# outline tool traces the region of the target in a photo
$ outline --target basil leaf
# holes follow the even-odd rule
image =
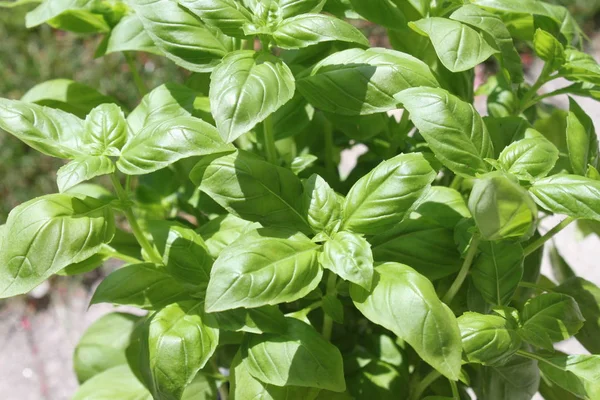
[[[303,213],[311,227],[316,233],[327,231],[335,230],[340,223],[342,210],[342,206],[338,196],[325,180],[317,174],[312,174],[310,178],[303,182]]]
[[[264,306],[262,307],[249,309],[243,308],[236,309],[209,314],[214,318],[219,329],[240,332],[245,332],[257,334],[268,333],[281,333],[285,332],[285,328],[286,320],[283,314],[277,306]]]
[[[181,400],[214,399],[218,397],[218,392],[217,385],[214,379],[204,374],[200,370],[196,375],[192,382],[186,386],[182,395]]]
[[[196,15],[205,23],[219,29],[227,35],[242,38],[246,36],[243,30],[244,25],[252,23],[252,14],[237,1],[233,0],[179,0],[179,3]]]
[[[369,43],[366,37],[356,28],[350,24],[344,21],[334,17],[322,14],[305,14],[286,19],[278,25],[273,33],[273,38],[278,46],[285,49],[296,49],[310,46],[318,43],[330,41],[339,41],[353,43],[368,47]]]
[[[480,363],[484,365],[500,365],[511,357],[521,346],[521,340],[517,332],[517,325],[502,317],[494,315],[485,315],[472,312],[467,312],[457,319],[461,333],[463,348],[465,352],[467,360],[472,363]]]
[[[26,15],[26,28],[32,28],[47,23],[56,28],[73,31],[79,33],[84,33],[105,32],[111,29],[101,15],[93,14],[92,11],[95,3],[91,0],[56,0],[51,4],[44,2]]]
[[[163,267],[148,263],[140,263],[127,265],[109,274],[99,285],[93,295],[90,304],[109,303],[120,305],[129,305],[144,309],[153,310],[159,309],[171,303],[189,298],[184,287],[168,274]]]
[[[87,116],[85,120],[84,127],[86,134],[90,136],[92,150],[94,155],[101,155],[115,156],[119,155],[119,151],[125,143],[127,138],[127,124],[122,111],[116,104],[103,104],[93,109]]]
[[[565,214],[576,218],[600,220],[600,204],[597,200],[600,195],[600,181],[595,180],[575,175],[560,174],[545,178],[535,182],[529,190],[534,199],[541,207],[558,214]]]
[[[78,381],[82,383],[105,371],[117,366],[127,364],[125,350],[129,344],[129,338],[140,317],[130,314],[114,312],[102,317],[93,323],[84,333],[76,347],[73,358],[74,369],[77,376]]]
[[[484,173],[490,170],[484,159],[493,157],[494,149],[488,131],[481,117],[475,110],[472,105],[461,100],[442,89],[432,88],[413,88],[401,92],[395,96],[410,114],[411,119],[436,156],[444,165],[457,174],[465,176],[474,176],[478,173]]]
[[[501,366],[487,367],[482,367],[475,390],[478,396],[483,397],[487,400],[531,400],[538,390],[540,379],[540,375],[537,361],[519,357],[513,357],[505,364]]]
[[[502,168],[507,172],[515,176],[521,180],[532,180],[545,177],[554,167],[559,157],[559,150],[548,140],[541,136],[539,137],[527,138],[514,142],[505,148],[500,155],[498,160]]]
[[[152,396],[143,385],[139,381],[127,365],[120,365],[104,371],[85,382],[77,391],[72,400],[101,400],[109,398],[119,398],[123,399],[128,398],[139,400],[153,400]]]
[[[294,158],[291,163],[290,168],[297,176],[304,171],[312,166],[318,159],[318,157],[311,154],[305,154]],[[305,191],[306,194],[306,188]]]
[[[349,0],[354,10],[366,19],[384,27],[393,29],[398,28],[398,26],[406,24],[406,19],[400,5],[394,0]]]
[[[0,298],[10,297],[30,291],[52,275],[69,265],[83,261],[99,252],[104,244],[110,242],[115,232],[113,212],[105,202],[88,197],[79,198],[66,194],[54,194],[40,197],[21,204],[11,211],[4,227],[2,236],[10,239],[10,246],[3,246],[0,250]]]
[[[565,49],[566,60],[559,73],[569,80],[579,82],[584,82],[596,85],[600,84],[600,66],[593,57],[585,53],[572,48]]]
[[[372,290],[367,291],[359,286],[352,284],[350,288],[350,294],[355,305],[369,320],[390,330],[413,347],[420,357],[449,379],[458,380],[461,366],[461,355],[460,334],[456,320],[451,310],[439,300],[431,282],[408,266],[396,263],[386,263],[376,266]]]
[[[355,183],[348,193],[343,206],[343,218],[342,229],[365,234],[376,234],[397,224],[407,215],[413,205],[428,188],[435,177],[435,173],[429,164],[421,154],[402,154],[381,163],[370,172]]]
[[[207,157],[200,161],[194,168],[190,174],[190,178],[201,190],[229,212],[246,220],[258,222],[265,226],[278,226],[298,229],[306,233],[312,232],[307,220],[301,213],[302,185],[298,177],[289,170],[284,168],[278,167],[259,158],[250,153],[239,151],[223,156]]]
[[[305,296],[317,286],[323,275],[317,261],[317,246],[301,233],[291,234],[285,231],[261,229],[241,238],[220,253],[212,269],[206,297],[206,311],[213,312],[228,310],[241,307],[252,308],[294,301]]]
[[[62,167],[57,172],[57,183],[59,191],[62,193],[79,184],[98,176],[110,174],[115,171],[115,166],[108,156],[89,156],[87,157],[78,157]]]
[[[397,108],[397,102],[394,98],[395,94],[404,89],[415,86],[439,86],[428,66],[416,58],[406,54],[391,50],[379,48],[371,48],[366,50],[356,49],[351,49],[332,54],[317,64],[297,81],[298,89],[305,98],[314,106],[323,111],[345,115],[360,115],[371,114],[388,111]]]
[[[117,162],[117,167],[123,172],[130,175],[141,175],[161,169],[183,158],[194,156],[218,153],[234,150],[232,145],[225,144],[213,126],[199,119],[189,116],[182,116],[148,125],[126,143],[121,152],[121,156]]]
[[[457,21],[444,18],[435,17],[431,17],[412,22],[409,22],[409,26],[418,33],[429,37],[440,60],[445,67],[452,72],[458,72],[467,70],[472,68],[486,60],[494,54],[498,53],[498,50],[487,42],[486,38],[481,34],[467,25]]]
[[[570,111],[567,117],[567,144],[571,165],[575,174],[585,176],[589,163],[593,166],[597,165],[598,157],[598,140],[594,126],[591,119],[572,98],[569,98],[570,107]]]
[[[442,186],[432,186],[419,200],[414,212],[422,218],[426,219],[431,222],[449,229],[453,229],[461,219],[471,217],[470,212],[461,193],[454,189]]]
[[[523,275],[523,263],[524,259],[522,246],[518,243],[506,242],[482,242],[479,247],[481,253],[474,262],[472,270],[472,280],[474,285],[487,302],[500,306],[508,304],[516,290]]]
[[[163,52],[155,45],[153,40],[145,30],[141,20],[136,14],[130,14],[123,17],[116,26],[115,25],[105,40],[107,45],[101,55],[119,52],[132,51],[138,51],[150,53],[163,56]]]
[[[600,356],[596,355],[559,355],[557,356],[543,357],[547,362],[540,362],[539,366],[544,376],[557,385],[582,398],[591,400],[597,398],[600,394]]]
[[[543,30],[538,28],[534,35],[534,49],[537,55],[548,64],[551,71],[559,69],[565,63],[565,57],[564,48],[560,42],[549,33]]]
[[[407,378],[401,375],[396,368],[386,363],[379,360],[374,360],[368,364],[357,372],[348,377],[348,393],[356,398],[369,398],[381,400],[392,400],[400,398],[408,398],[408,385]],[[347,400],[351,397],[343,397],[337,400]],[[324,397],[322,399],[330,399],[331,397]],[[426,399],[431,400],[431,398]]]
[[[372,289],[371,288],[373,277],[373,257],[370,244],[361,236],[350,232],[338,232],[325,242],[323,252],[319,258],[320,263],[323,267],[332,271],[344,279],[354,283],[368,290]]]
[[[221,251],[235,241],[242,235],[250,231],[260,228],[260,224],[244,220],[233,215],[229,214],[215,218],[202,226],[197,230],[203,239],[211,257],[217,258]]]
[[[266,334],[258,336],[254,335],[247,336],[242,346],[242,354],[246,355],[245,363],[249,373],[260,381],[278,386],[298,386],[319,388],[339,392],[345,391],[346,386],[344,378],[342,357],[338,349],[326,340],[309,325],[293,318],[286,318],[286,332],[280,335]]]

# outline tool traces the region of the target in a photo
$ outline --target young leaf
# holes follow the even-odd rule
[[[125,364],[127,364],[125,350],[129,344],[129,339],[134,327],[141,317],[130,314],[113,312],[102,317],[93,323],[85,332],[79,341],[75,350],[73,358],[74,369],[77,376],[78,381],[82,383],[95,376],[113,367]]]
[[[306,75],[302,75],[297,81],[298,89],[302,94],[313,106],[324,111],[344,115],[360,115],[371,114],[388,111],[397,108],[397,102],[394,98],[395,94],[404,89],[416,86],[439,86],[431,71],[427,65],[418,59],[407,54],[391,50],[379,48],[371,48],[366,50],[356,49],[345,50],[331,55],[314,66]]]
[[[536,54],[550,66],[551,71],[554,71],[558,69],[564,64],[565,60],[564,48],[560,42],[553,36],[549,33],[539,28],[535,31],[533,43]]]
[[[252,23],[252,15],[245,7],[241,5],[239,1],[231,0],[179,0],[179,3],[196,15],[205,23],[219,29],[227,35],[242,38],[246,36],[243,30],[244,25]]]
[[[474,285],[487,302],[500,306],[507,305],[515,292],[520,281],[523,275],[523,250],[521,244],[504,241],[498,242],[484,242],[479,245],[481,253],[474,262],[472,269],[472,279]]]
[[[387,263],[376,266],[372,290],[368,291],[353,283],[350,288],[350,294],[355,305],[369,320],[390,330],[411,345],[420,357],[449,379],[458,380],[461,366],[461,340],[457,322],[451,310],[439,300],[431,282],[408,266],[396,263]]]
[[[103,15],[93,14],[94,2],[89,0],[55,0],[51,4],[44,2],[26,15],[26,28],[32,28],[38,26],[44,23],[48,23],[54,27],[81,33],[107,32],[110,28],[102,16]]]
[[[356,28],[347,22],[331,16],[322,14],[305,14],[286,19],[278,25],[273,33],[273,37],[277,46],[286,49],[297,49],[307,47],[318,43],[330,41],[338,41],[354,43],[367,47],[369,46],[369,42],[365,36]]]
[[[93,109],[87,116],[84,125],[85,133],[90,136],[94,155],[100,155],[117,156],[127,139],[127,124],[122,111],[116,104],[103,104]]]
[[[111,53],[131,51],[137,51],[150,53],[158,55],[163,55],[163,53],[154,43],[152,39],[145,30],[141,20],[136,14],[132,13],[123,17],[116,26],[115,25],[105,39],[106,45],[101,54],[97,54],[97,56]]]
[[[592,400],[600,397],[600,356],[596,355],[556,355],[558,356],[543,357],[547,362],[540,362],[539,366],[544,376],[557,385],[567,390],[581,398]]]
[[[242,354],[246,355],[245,363],[249,373],[260,381],[278,386],[298,386],[319,388],[339,392],[344,391],[346,387],[343,372],[343,364],[341,355],[338,349],[326,340],[309,325],[293,318],[286,318],[286,332],[280,335],[266,334],[258,336],[254,335],[247,335],[242,347]]]
[[[57,183],[59,191],[62,193],[79,184],[98,176],[110,174],[115,171],[115,165],[109,157],[102,155],[98,156],[78,157],[61,167],[57,172]]]
[[[220,134],[227,143],[232,142],[240,136],[249,131],[292,98],[295,90],[295,81],[292,72],[280,59],[268,53],[248,50],[242,50],[228,54],[220,65],[211,73],[210,96],[211,109]]]
[[[120,365],[104,371],[88,380],[78,389],[72,400],[87,400],[120,399],[153,400],[153,397],[132,372],[128,365]]]
[[[372,289],[371,288],[373,277],[373,257],[370,244],[361,236],[350,232],[343,231],[337,233],[325,242],[322,253],[319,258],[320,263],[323,267],[332,271],[344,279],[354,283],[368,290]]]
[[[221,251],[227,247],[245,233],[255,230],[261,227],[258,223],[247,221],[237,217],[231,214],[227,214],[216,218],[201,226],[197,231],[202,237],[211,257],[217,258]]]
[[[513,357],[505,364],[501,366],[487,367],[483,367],[479,376],[478,383],[474,384],[477,395],[488,400],[531,400],[538,390],[540,379],[540,375],[537,361],[519,357]]]
[[[406,25],[406,20],[401,7],[395,0],[349,0],[356,12],[368,20],[388,28],[395,29],[402,25]]]
[[[494,151],[490,137],[481,117],[475,110],[472,105],[461,100],[442,89],[434,88],[414,88],[405,90],[396,95],[396,99],[403,104],[405,108],[410,114],[411,119],[436,156],[444,165],[457,174],[465,176],[475,176],[475,174],[489,172],[489,167],[483,159],[493,157]]]
[[[517,325],[502,317],[494,315],[484,315],[472,312],[467,312],[457,319],[462,338],[462,344],[467,360],[471,363],[480,363],[484,365],[501,365],[513,355],[521,346],[521,340],[517,332]]]
[[[391,227],[402,221],[413,205],[428,188],[435,177],[435,173],[429,164],[421,154],[402,154],[381,163],[370,172],[355,183],[348,193],[343,206],[343,218],[342,229],[365,234],[375,234]]]
[[[249,233],[221,252],[212,269],[206,297],[206,311],[213,312],[228,310],[241,307],[252,308],[294,301],[305,296],[317,286],[323,275],[317,260],[317,246],[301,233],[292,233],[281,230],[260,229],[250,234]]]
[[[277,306],[264,306],[262,307],[249,309],[241,308],[214,313],[209,314],[214,318],[219,329],[240,332],[247,332],[256,334],[269,333],[281,333],[285,332],[286,319]]]
[[[558,293],[547,293],[535,297],[529,300],[525,305],[522,312],[522,326],[519,333],[526,341],[538,347],[553,351],[553,343],[567,339],[577,333],[583,325],[584,319],[575,300],[571,297],[567,295]]]
[[[303,213],[311,227],[316,233],[333,230],[337,229],[341,219],[342,208],[340,200],[334,190],[330,188],[327,182],[317,174],[312,174],[310,178],[303,182]]]
[[[40,197],[22,204],[12,210],[3,229],[3,236],[11,240],[0,248],[0,299],[26,293],[34,288],[55,273],[72,264],[80,262],[99,252],[104,244],[110,242],[114,234],[114,217],[110,206],[105,202],[89,197],[80,198],[66,194],[53,194]]]
[[[600,66],[593,57],[583,52],[577,50],[573,48],[570,48],[565,51],[566,60],[559,73],[567,79],[572,81],[585,82],[596,85],[600,84]]]
[[[440,60],[445,67],[452,72],[458,72],[467,70],[472,68],[486,60],[494,54],[498,53],[497,49],[488,43],[485,37],[477,31],[458,21],[437,17],[431,17],[408,23],[410,27],[419,33],[429,37]]]
[[[500,155],[498,160],[502,168],[507,172],[515,176],[521,180],[526,180],[539,179],[545,177],[554,167],[559,157],[559,150],[548,140],[541,136],[539,137],[526,138],[514,142],[505,148]]]
[[[594,126],[591,119],[572,98],[569,98],[570,106],[570,111],[567,117],[567,144],[571,165],[575,174],[585,176],[589,165],[596,166],[598,159],[598,140]]]

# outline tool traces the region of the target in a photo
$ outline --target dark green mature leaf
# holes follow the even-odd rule
[[[498,53],[498,50],[488,43],[484,36],[469,26],[458,21],[452,20],[446,18],[432,17],[409,23],[410,27],[419,33],[429,37],[440,60],[445,67],[452,72],[458,72],[470,69],[486,60],[494,54]]]
[[[72,400],[95,400],[118,399],[152,400],[152,396],[132,372],[128,365],[120,365],[104,371],[85,382],[77,391]]]
[[[286,319],[277,306],[263,306],[263,307],[247,309],[241,308],[208,314],[214,318],[219,329],[240,332],[247,332],[256,334],[269,333],[281,333],[285,332]]]
[[[507,305],[515,292],[523,275],[523,261],[524,259],[522,246],[518,243],[504,241],[498,242],[482,242],[479,247],[481,253],[474,262],[472,269],[472,276],[473,284],[482,295],[485,300],[496,305]]]
[[[459,175],[470,176],[489,171],[489,167],[483,159],[493,157],[494,151],[491,139],[481,117],[475,110],[472,105],[461,100],[442,89],[434,88],[413,88],[401,92],[396,97],[410,113],[410,118],[423,136],[438,159],[447,167]]]
[[[351,297],[355,305],[369,320],[390,330],[413,347],[420,357],[449,379],[458,380],[461,363],[461,353],[460,334],[456,320],[451,310],[439,300],[431,282],[408,266],[396,263],[386,263],[376,266],[372,291],[367,291],[359,286],[352,284],[350,290]]]
[[[220,63],[222,57],[235,48],[234,41],[215,28],[209,27],[179,6],[176,2],[169,0],[133,0],[130,4],[142,22],[145,30],[157,46],[166,56],[177,64],[189,70],[197,72],[206,72],[211,70]]]
[[[570,111],[567,117],[567,144],[571,165],[575,174],[585,176],[589,165],[597,166],[599,148],[598,147],[598,140],[594,126],[591,119],[572,98],[569,98],[570,106]]]
[[[194,156],[226,152],[234,150],[233,146],[223,142],[216,129],[211,125],[197,118],[189,116],[181,116],[152,124],[147,126],[138,133],[126,143],[121,152],[121,156],[117,162],[117,167],[123,172],[130,175],[141,175],[161,169],[183,158]]]
[[[227,35],[237,37],[245,37],[243,26],[252,23],[252,15],[239,1],[231,0],[179,0],[179,3],[196,15],[204,22],[219,29]]]
[[[76,347],[73,358],[74,369],[78,380],[81,384],[94,376],[113,367],[127,363],[125,354],[125,350],[129,344],[129,339],[134,327],[140,319],[140,317],[130,314],[114,312],[103,316],[92,324],[84,333]]]
[[[344,378],[342,357],[338,349],[326,340],[311,326],[293,318],[286,318],[287,329],[285,333],[279,335],[267,334],[258,336],[249,334],[242,346],[242,354],[246,356],[244,361],[249,373],[260,381],[278,386],[298,386],[318,388],[341,392],[345,390],[346,386]]]
[[[539,388],[540,376],[537,361],[519,357],[513,357],[504,366],[488,367],[483,367],[479,376],[478,382],[475,388],[477,395],[483,399],[490,400],[531,400]]]
[[[564,64],[565,60],[564,48],[560,42],[553,36],[549,33],[543,30],[538,28],[535,33],[533,42],[535,51],[538,56],[547,63],[552,71],[559,69]]]
[[[558,214],[565,214],[577,218],[585,219],[600,220],[600,202],[597,201],[600,197],[600,181],[580,176],[574,175],[561,174],[545,178],[535,182],[529,190],[535,200],[541,207]]]
[[[561,283],[570,278],[576,276],[573,270],[562,256],[554,244],[553,243],[549,246],[549,257],[553,275],[557,282]]]
[[[317,174],[312,174],[310,178],[303,182],[303,212],[311,227],[316,233],[328,231],[336,230],[341,222],[342,206],[341,202],[338,196],[325,180]]]
[[[331,16],[322,14],[305,14],[286,19],[278,25],[273,33],[273,37],[277,46],[286,49],[297,49],[323,42],[332,41],[338,41],[354,43],[367,47],[369,46],[369,42],[365,36],[356,28],[347,22]]]
[[[335,234],[325,242],[322,253],[319,258],[320,263],[323,267],[332,271],[344,279],[354,283],[368,290],[372,289],[371,288],[373,277],[373,257],[370,244],[361,236],[350,232],[343,231]]]
[[[87,259],[100,251],[103,245],[111,241],[115,230],[112,210],[107,203],[90,197],[79,198],[68,194],[51,194],[34,199],[20,205],[11,211],[3,229],[4,244],[0,249],[0,299],[28,292],[51,276],[67,266]]]
[[[249,50],[242,50],[228,54],[220,65],[211,73],[210,96],[211,109],[219,131],[224,140],[229,144],[243,134],[249,131],[292,98],[295,90],[295,81],[292,73],[285,63],[278,58],[268,53]]]
[[[294,301],[305,296],[317,286],[322,276],[322,271],[318,264],[317,255],[318,246],[313,243],[304,234],[272,229],[260,229],[246,235],[221,252],[212,269],[206,297],[206,311],[213,312],[228,310],[241,307],[252,308]]]
[[[99,285],[91,299],[89,304],[108,303],[123,305],[129,305],[144,309],[156,310],[174,302],[190,298],[184,287],[168,274],[164,267],[148,263],[127,265],[109,274]]]
[[[514,354],[521,346],[521,339],[518,334],[516,324],[500,316],[494,315],[485,315],[472,312],[467,312],[457,319],[461,333],[462,339],[462,345],[468,362],[475,363],[480,363],[486,365],[500,365]]]
[[[197,164],[190,174],[191,180],[205,193],[229,212],[247,220],[258,222],[265,226],[278,226],[290,228],[296,228],[306,233],[312,232],[308,222],[301,212],[302,193],[303,189],[300,179],[288,169],[278,167],[261,159],[250,153],[239,151],[224,156],[206,157]]]
[[[393,96],[401,90],[416,86],[439,86],[430,69],[426,64],[414,57],[397,51],[379,48],[371,48],[366,50],[356,49],[350,49],[336,53],[324,59],[313,67],[308,74],[300,77],[297,82],[298,89],[307,100],[315,107],[328,112],[345,115],[360,115],[371,114],[388,111],[397,108],[397,101]]]
[[[368,20],[380,25],[393,29],[406,24],[406,20],[402,9],[396,0],[349,0],[356,12]]]
[[[69,79],[54,79],[39,84],[33,87],[22,96],[21,100],[28,103],[35,103],[39,105],[56,108],[83,118],[94,108],[105,103],[117,103],[116,99],[102,94],[92,87],[74,81]]]
[[[122,18],[116,26],[111,30],[106,39],[106,47],[103,53],[106,54],[129,51],[140,51],[160,55],[164,53],[155,45],[153,40],[144,29],[141,19],[135,14],[129,14]]]
[[[582,278],[574,277],[564,282],[560,285],[554,288],[555,291],[569,295],[575,299],[585,320],[584,325],[576,335],[577,340],[589,351],[594,354],[600,354],[600,289],[594,284]]]
[[[413,153],[399,155],[380,164],[354,184],[348,193],[343,206],[343,221],[341,229],[367,234],[376,234],[401,222],[419,198],[429,187],[436,175],[422,154]]]
[[[62,193],[79,184],[95,177],[113,173],[115,170],[115,165],[109,157],[101,155],[99,156],[78,157],[62,167],[57,171],[57,183],[59,191]]]
[[[227,214],[216,218],[201,226],[198,231],[204,240],[209,253],[213,258],[217,258],[221,251],[235,241],[242,235],[253,230],[260,228],[260,224],[253,222],[244,220],[231,214]]]
[[[559,73],[569,80],[579,82],[585,82],[596,85],[600,84],[600,66],[594,58],[590,55],[572,48],[568,48],[565,52],[566,61],[559,71]]]
[[[600,396],[600,355],[556,355],[558,356],[543,357],[547,362],[539,362],[540,369],[546,378],[561,387],[584,399],[594,400]]]
[[[507,172],[515,176],[521,180],[529,180],[543,178],[553,169],[559,157],[559,150],[549,141],[542,136],[537,137],[527,138],[514,142],[505,148],[500,155],[498,160],[502,168]]]
[[[575,300],[570,296],[559,293],[547,293],[535,297],[529,300],[525,305],[522,312],[522,326],[519,333],[525,340],[534,345],[548,350],[553,351],[553,343],[567,339],[577,333],[583,325],[584,319]]]

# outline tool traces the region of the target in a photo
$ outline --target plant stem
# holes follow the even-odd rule
[[[333,326],[333,321],[331,317],[324,311],[324,317],[323,321],[322,334],[325,339],[329,341],[331,338]],[[336,286],[337,276],[331,271],[329,271],[326,288],[326,295],[336,295]]]
[[[223,380],[225,381],[221,383],[218,387],[219,395],[219,399],[222,400],[228,400],[229,395],[228,390],[226,386],[226,379]],[[211,365],[215,371],[217,375],[221,375],[219,369],[218,365],[215,359],[215,357],[211,357],[210,361]]]
[[[551,79],[548,79],[551,72],[552,72],[550,63],[545,63],[541,72],[535,83],[531,87],[525,94],[521,100],[518,114],[524,111],[535,103],[531,104],[530,101],[533,97],[534,98],[540,88]]]
[[[277,164],[278,160],[277,151],[275,144],[275,141],[273,131],[273,125],[272,116],[268,116],[263,123],[263,130],[264,140],[266,155],[267,159],[270,163]]]
[[[442,375],[436,370],[432,370],[429,374],[424,377],[415,388],[414,391],[411,391],[410,400],[418,400],[425,391],[434,381],[438,379]]]
[[[554,364],[547,360],[542,357],[541,357],[536,354],[526,351],[522,350],[518,350],[515,354],[519,355],[519,356],[545,363],[550,365],[556,367]]]
[[[128,52],[123,52],[127,63],[131,72],[133,76],[134,82],[140,95],[143,97],[149,92],[145,84],[140,75],[134,60],[133,56]]]
[[[325,154],[325,166],[327,171],[332,177],[336,175],[336,169],[333,160],[333,129],[332,125],[330,121],[326,120],[324,126],[324,140],[325,150],[324,148]]]
[[[567,226],[572,222],[577,219],[573,217],[568,217],[551,229],[544,235],[527,246],[524,250],[524,256],[527,256],[536,251],[540,247],[542,246],[555,235]]]
[[[456,175],[453,179],[450,185],[450,188],[457,190],[455,191],[460,191],[460,189],[464,180],[464,179],[462,176]]]
[[[450,303],[458,292],[467,276],[470,268],[475,257],[479,243],[480,239],[477,233],[473,235],[472,241],[462,266],[456,278],[442,300],[447,304],[451,304]]]
[[[553,292],[553,290],[548,288],[544,288],[540,286],[533,283],[527,282],[519,282],[518,286],[520,287],[527,288],[535,290],[542,292]]]
[[[449,380],[450,385],[451,387],[453,398],[453,400],[460,400],[460,396],[458,391],[458,387],[456,381],[453,380]]]
[[[130,205],[130,200],[128,194],[123,188],[116,174],[111,174],[111,179],[117,195],[122,204],[123,211],[132,230],[132,232],[142,248],[153,263],[162,264],[162,258],[157,251],[148,240],[144,234],[136,218]]]

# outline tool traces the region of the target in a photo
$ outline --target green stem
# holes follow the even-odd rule
[[[275,144],[273,129],[273,125],[272,116],[268,116],[263,123],[263,128],[264,142],[266,154],[267,159],[270,163],[277,164],[278,160],[277,150]]]
[[[572,222],[577,219],[573,217],[567,217],[561,222],[547,232],[547,233],[530,244],[524,249],[524,256],[528,256],[542,246],[555,235],[567,226]]]
[[[424,377],[415,388],[412,392],[411,390],[410,400],[416,400],[420,399],[422,395],[425,391],[434,381],[438,379],[441,375],[437,370],[432,370],[429,374]]]
[[[554,367],[556,367],[557,366],[544,358],[539,356],[536,354],[526,351],[522,350],[518,350],[515,354],[519,355],[519,356],[545,363]]]
[[[134,82],[136,86],[138,91],[143,98],[148,92],[148,90],[140,75],[134,60],[133,56],[128,52],[123,52],[127,63],[131,72],[133,76]]]
[[[453,398],[453,400],[460,400],[460,397],[458,389],[457,382],[453,380],[449,380],[450,385],[451,387]]]
[[[144,234],[136,218],[130,205],[130,201],[127,193],[121,184],[116,174],[111,174],[111,179],[117,195],[122,204],[123,210],[131,228],[132,232],[142,248],[153,263],[160,264],[162,263],[162,258],[157,251],[148,240]]]
[[[225,382],[222,382],[218,387],[219,394],[219,398],[222,400],[228,400],[229,396],[228,390]],[[215,357],[211,357],[210,361],[211,365],[217,374],[220,375],[219,368],[217,363],[215,359]],[[224,379],[227,380],[227,378]]]
[[[542,292],[553,292],[553,290],[548,288],[544,288],[540,286],[533,283],[527,282],[519,282],[518,286],[520,287],[527,288],[535,290]]]
[[[549,76],[552,71],[550,63],[545,63],[543,68],[537,80],[525,94],[521,100],[518,114],[524,111],[536,103],[531,103],[531,100],[536,96],[537,92],[544,84],[553,79],[553,78],[549,79]]]
[[[141,263],[142,261],[138,259],[110,249],[108,249],[105,254],[112,258],[118,259],[124,261],[128,263]]]
[[[457,190],[455,191],[460,191],[460,189],[464,180],[464,179],[462,176],[456,175],[453,179],[451,183],[450,188]]]
[[[328,120],[326,120],[324,126],[324,140],[325,150],[324,148],[325,154],[325,167],[328,172],[332,177],[337,175],[336,167],[333,161],[333,128],[332,123]]]
[[[324,312],[324,317],[323,321],[322,334],[325,339],[329,341],[331,339],[333,327],[333,320],[328,314]],[[326,288],[326,295],[336,295],[336,286],[337,276],[330,270],[329,273]]]
[[[447,304],[450,304],[453,299],[460,289],[466,278],[470,269],[472,263],[476,254],[480,239],[478,234],[475,234],[472,239],[470,246],[462,266],[456,278],[442,300]]]

